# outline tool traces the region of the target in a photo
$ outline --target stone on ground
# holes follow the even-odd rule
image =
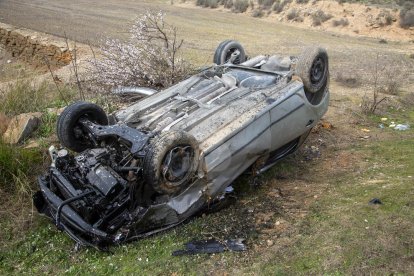
[[[16,144],[20,143],[30,136],[37,128],[40,124],[42,113],[38,112],[34,113],[29,113],[21,114],[16,116],[11,119],[7,129],[3,136],[3,140],[7,143],[12,144]]]

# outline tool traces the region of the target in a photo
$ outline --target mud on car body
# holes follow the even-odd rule
[[[175,226],[196,213],[209,203],[221,197],[231,182],[247,169],[254,167],[257,172],[265,171],[279,160],[297,149],[304,141],[312,128],[327,110],[329,99],[329,84],[328,55],[324,49],[317,47],[306,48],[299,57],[268,56],[258,56],[247,60],[243,47],[237,41],[227,40],[219,45],[214,56],[215,65],[169,88],[149,96],[134,104],[109,116],[97,105],[85,102],[77,102],[67,107],[58,119],[57,133],[63,148],[59,150],[51,148],[52,163],[49,170],[38,180],[40,190],[33,198],[38,211],[49,217],[74,240],[83,245],[102,247],[135,239]]]

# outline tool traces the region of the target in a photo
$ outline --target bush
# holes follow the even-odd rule
[[[389,98],[385,94],[394,95],[398,95],[403,86],[410,81],[409,77],[411,73],[411,69],[413,65],[411,61],[406,61],[399,58],[392,58],[386,55],[380,55],[378,54],[374,64],[368,64],[371,68],[371,75],[368,81],[371,85],[373,91],[366,91],[366,93],[362,99],[361,108],[364,113],[374,113],[380,104]]]
[[[296,3],[301,4],[305,4],[309,2],[309,0],[296,0]]]
[[[265,8],[269,8],[272,7],[272,6],[275,2],[275,0],[258,0],[258,4],[263,7]]]
[[[238,13],[242,13],[246,11],[249,6],[249,1],[247,0],[234,0],[233,3],[233,12]]]
[[[196,5],[204,7],[215,8],[217,8],[219,3],[219,1],[217,0],[197,0],[196,3]]]
[[[255,9],[257,10],[253,10],[252,15],[254,17],[263,17],[264,13],[262,9]]]
[[[330,19],[332,18],[332,15],[328,14],[325,14],[324,11],[320,10],[318,10],[311,15],[313,23],[313,26],[318,26]]]
[[[231,9],[233,6],[233,0],[223,0],[219,3],[221,4],[226,8]]]
[[[360,77],[356,74],[352,72],[348,72],[344,73],[342,72],[338,72],[335,77],[335,81],[339,83],[341,85],[346,87],[355,88],[360,86],[361,85],[361,81]]]
[[[293,1],[291,0],[276,0],[273,6],[272,5],[272,10],[276,12],[277,13],[279,13],[283,11],[287,4],[291,3]]]
[[[387,10],[382,10],[377,17],[377,22],[379,22],[379,25],[382,26],[387,26],[392,24],[394,19],[390,12]]]
[[[334,27],[341,26],[348,26],[349,24],[349,23],[348,19],[344,18],[342,18],[338,20],[334,20],[333,19],[332,24]]]
[[[290,20],[297,22],[303,22],[303,18],[300,16],[300,12],[298,11],[299,10],[293,9],[289,11],[287,15],[287,19]]]
[[[406,28],[413,27],[414,25],[414,3],[410,2],[406,1],[408,2],[405,2],[403,7],[400,11],[400,25],[402,28]]]
[[[124,42],[116,39],[107,39],[101,47],[102,58],[91,60],[92,65],[89,69],[89,73],[91,77],[91,81],[104,88],[123,86],[134,86],[167,87],[185,78],[191,71],[191,66],[181,57],[180,52],[184,40],[177,38],[177,29],[164,21],[164,13],[160,12],[156,13],[148,11],[134,22],[129,32],[130,36],[128,40]]]

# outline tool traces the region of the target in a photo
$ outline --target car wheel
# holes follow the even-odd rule
[[[305,49],[299,57],[296,66],[296,74],[301,78],[305,88],[305,92],[312,93],[317,93],[325,89],[327,83],[329,78],[329,69],[328,56],[326,50],[322,48],[318,47],[310,47]]]
[[[57,123],[57,135],[62,145],[67,148],[76,152],[80,152],[92,146],[92,144],[84,134],[81,126],[78,121],[82,118],[86,118],[95,123],[103,125],[108,125],[108,119],[103,109],[95,104],[81,101],[72,104],[65,108],[61,115],[59,117]]]
[[[199,157],[198,142],[194,137],[186,132],[180,131],[167,131],[152,139],[146,155],[143,162],[143,173],[144,181],[154,189],[157,193],[172,195],[184,190],[191,182],[191,180],[197,170]]]
[[[222,42],[221,42],[217,48],[214,55],[213,62],[218,65],[220,65],[228,63],[236,64],[240,64],[246,61],[246,57],[244,49],[240,43],[234,40],[226,40]],[[237,53],[238,51],[238,56],[234,55],[232,58],[232,55]]]

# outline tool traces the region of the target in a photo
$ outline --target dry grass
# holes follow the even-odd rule
[[[349,23],[348,19],[344,18],[342,18],[338,20],[334,20],[332,21],[332,25],[335,27],[339,26],[343,26],[344,27],[349,25]]]
[[[332,15],[328,14],[327,14],[322,10],[317,10],[317,11],[311,14],[312,20],[312,25],[314,26],[318,26],[332,18]]]
[[[362,81],[360,76],[359,76],[353,72],[337,72],[334,77],[334,80],[340,84],[340,85],[351,88],[356,88],[360,86]]]
[[[295,22],[303,22],[303,18],[300,14],[300,11],[296,9],[293,9],[289,10],[289,11],[286,16],[287,19]]]
[[[0,137],[7,129],[8,125],[10,121],[10,120],[4,113],[0,113]]]
[[[8,85],[0,95],[0,112],[10,117],[23,113],[44,111],[48,107],[61,106],[72,100],[75,96],[75,93],[72,87],[67,85],[62,86],[58,92],[55,86],[47,82],[43,82],[39,84],[35,84],[32,79],[18,79],[17,81]]]
[[[403,28],[408,28],[414,26],[414,3],[411,1],[406,1],[403,5],[403,7],[400,12],[400,26]]]

